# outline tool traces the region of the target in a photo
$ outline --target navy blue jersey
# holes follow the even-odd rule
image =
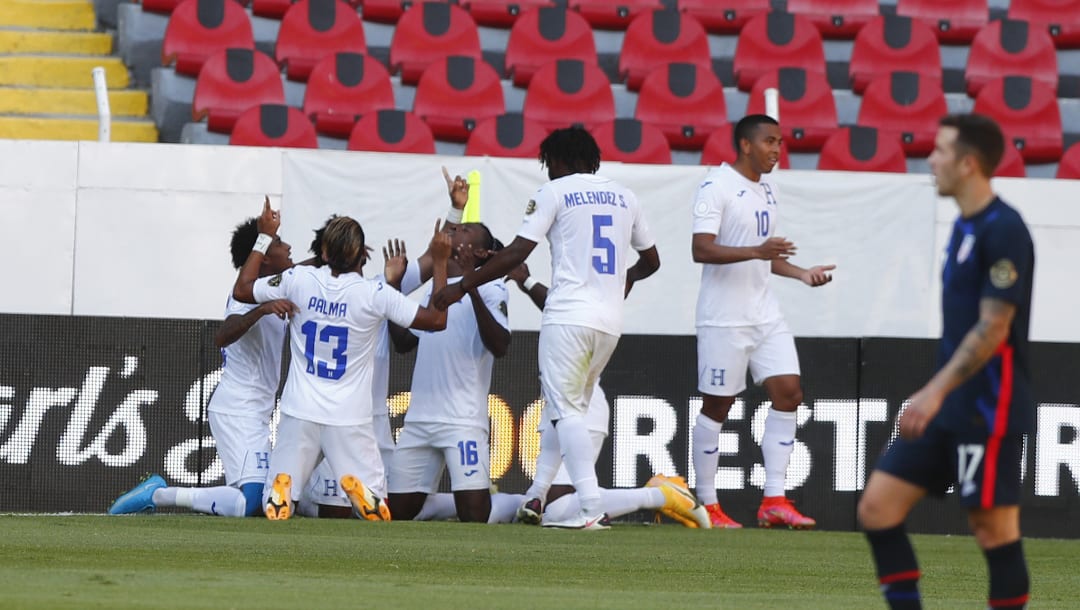
[[[985,430],[989,436],[1032,432],[1034,421],[1034,407],[1030,389],[1028,335],[1034,267],[1034,249],[1029,231],[1018,212],[996,197],[984,210],[969,218],[958,218],[953,228],[943,272],[942,292],[943,332],[939,350],[939,367],[946,363],[979,319],[979,305],[983,298],[999,299],[1017,306],[1008,336],[985,367],[948,395],[938,416],[941,425],[954,430]]]

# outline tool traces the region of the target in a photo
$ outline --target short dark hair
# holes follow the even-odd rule
[[[314,237],[310,245],[309,252],[314,255],[313,266],[320,267],[325,263],[322,259],[322,253],[323,237],[326,229],[330,222],[337,218],[338,214],[332,214],[326,221],[321,228],[314,230]]]
[[[541,142],[538,159],[545,166],[550,167],[552,161],[560,162],[573,172],[594,174],[598,171],[600,164],[600,150],[595,140],[590,133],[583,128],[578,126],[554,130]]]
[[[734,149],[737,155],[741,154],[741,146],[740,144],[742,139],[752,140],[754,133],[761,124],[779,125],[778,121],[768,115],[762,114],[752,114],[744,117],[737,122],[733,132],[733,141]]]
[[[348,216],[341,216],[333,219],[326,225],[322,237],[322,247],[325,252],[324,262],[333,270],[340,273],[355,271],[365,251],[365,239],[363,230],[358,222]]]
[[[970,154],[975,157],[982,172],[988,178],[993,176],[1004,154],[1005,140],[999,125],[991,118],[984,115],[971,113],[969,114],[951,114],[942,118],[938,124],[942,127],[951,127],[957,129],[956,146],[958,154]]]
[[[239,269],[243,266],[254,246],[259,233],[257,226],[257,219],[252,217],[237,225],[233,231],[230,246],[232,261],[234,268]]]

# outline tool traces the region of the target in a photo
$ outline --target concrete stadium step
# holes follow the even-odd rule
[[[97,66],[105,67],[106,81],[109,88],[124,89],[128,87],[130,82],[127,68],[118,57],[55,56],[51,55],[2,55],[0,59],[0,86],[22,86],[88,88],[93,86],[92,69]]]
[[[0,54],[59,54],[82,55],[109,55],[112,51],[112,36],[106,33],[40,30],[0,27]],[[0,8],[4,4],[0,1]]]
[[[52,115],[84,115],[97,117],[96,93],[90,89],[4,87],[0,86],[0,114],[23,115],[47,114]],[[109,104],[112,117],[145,117],[148,110],[148,96],[146,92],[131,90],[110,90],[109,95]]]
[[[98,137],[98,124],[96,118],[82,117],[47,116],[0,116],[0,139],[69,140],[85,140],[96,141]],[[111,142],[158,142],[157,127],[148,119],[113,119],[110,130]]]
[[[93,2],[89,0],[0,0],[0,27],[26,27],[46,29],[85,31],[93,30],[96,25],[96,19]]]

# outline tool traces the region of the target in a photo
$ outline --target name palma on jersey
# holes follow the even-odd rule
[[[329,302],[324,299],[316,297],[311,297],[308,304],[308,309],[332,317],[346,317],[347,304],[340,302]]]
[[[564,194],[564,207],[568,208],[583,205],[609,205],[613,206],[617,205],[623,208],[627,207],[624,200],[623,195],[610,191],[587,191],[583,192],[573,192]]]

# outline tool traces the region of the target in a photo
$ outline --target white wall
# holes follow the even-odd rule
[[[282,237],[293,244],[295,261],[304,258],[312,233],[331,212],[353,215],[363,223],[370,244],[377,246],[394,236],[405,239],[414,258],[424,250],[435,219],[445,213],[447,202],[440,166],[444,164],[454,173],[482,171],[482,218],[502,241],[511,241],[533,190],[546,179],[535,160],[525,160],[173,145],[0,141],[0,250],[11,263],[6,288],[0,292],[0,312],[188,318],[218,318],[234,276],[227,247],[233,225],[258,213],[264,193],[283,211]],[[938,308],[941,257],[956,210],[953,202],[936,198],[927,176],[785,171],[775,177],[781,188],[778,231],[799,246],[798,264],[837,263],[836,281],[815,290],[777,277],[774,285],[792,329],[800,336],[872,336],[935,337],[940,331]],[[664,264],[659,273],[636,288],[627,303],[627,333],[690,334],[700,268],[690,260],[690,201],[707,168],[688,166],[645,166],[605,163],[600,171],[631,186],[644,204]],[[1021,210],[1030,224],[1038,251],[1032,338],[1049,341],[1080,341],[1080,328],[1068,311],[1079,295],[1072,262],[1080,251],[1080,182],[1006,179],[995,182],[998,191]],[[514,289],[510,315],[515,329],[537,329],[540,316]],[[535,276],[544,279],[550,274],[547,247],[541,244],[528,262]]]

